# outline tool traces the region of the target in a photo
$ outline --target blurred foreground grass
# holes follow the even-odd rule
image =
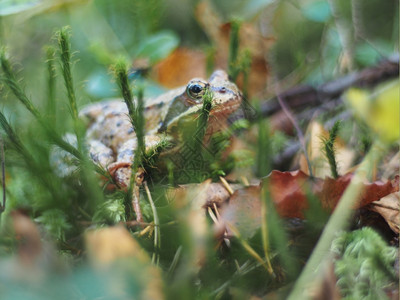
[[[177,177],[165,175],[166,181],[149,180],[149,192],[142,190],[141,205],[145,220],[149,225],[145,231],[132,222],[133,211],[127,193],[105,191],[85,154],[83,143],[84,129],[76,117],[80,107],[87,103],[109,97],[119,97],[120,91],[108,67],[122,57],[125,61],[145,60],[145,66],[150,68],[167,57],[179,45],[205,49],[211,40],[194,20],[196,2],[192,1],[14,1],[0,2],[0,43],[8,49],[2,52],[1,120],[6,154],[6,210],[1,214],[0,261],[0,291],[2,299],[140,298],[145,299],[245,299],[251,296],[285,297],[289,294],[329,217],[318,205],[311,206],[306,221],[279,219],[265,192],[263,225],[249,238],[234,238],[229,241],[215,240],[212,222],[203,211],[205,183],[171,197],[171,185]],[[276,41],[270,53],[266,53],[273,77],[287,87],[302,82],[319,84],[343,74],[374,64],[381,58],[398,52],[398,2],[350,1],[253,1],[215,1],[214,8],[224,21],[233,20],[252,21],[262,29],[264,36],[273,35]],[[248,146],[257,154],[249,158],[246,152],[238,152],[236,159],[221,161],[222,155],[207,158],[207,171],[182,183],[201,182],[211,175],[215,179],[235,168],[234,163],[251,174],[249,179],[267,175],[270,170],[273,152],[290,138],[283,134],[271,133],[265,120],[260,120],[248,130],[255,130],[257,140]],[[64,145],[80,161],[71,176],[61,177],[51,163],[51,156],[55,145],[63,146],[62,138],[66,132],[75,132],[78,139],[77,149]],[[234,34],[230,44],[230,64],[226,64],[232,75],[246,67],[246,55]],[[136,87],[143,84],[145,97],[166,90],[140,69],[132,69],[131,79]],[[71,27],[72,37],[68,58],[53,38],[55,29],[67,24]],[[258,98],[247,99],[252,105],[274,93],[266,85]],[[11,77],[18,93],[7,88]],[[367,130],[364,135],[371,140],[375,135]],[[333,228],[346,228],[346,224],[332,224]],[[388,275],[377,275],[386,284]],[[3,72],[8,62],[11,73]],[[126,227],[111,227],[122,222]],[[385,149],[390,151],[394,145],[385,145]],[[249,125],[234,124],[240,129]],[[388,254],[394,249],[386,245]],[[45,53],[42,48],[50,43]]]

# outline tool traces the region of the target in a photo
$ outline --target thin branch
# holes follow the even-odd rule
[[[310,177],[313,177],[313,171],[312,173],[311,163],[309,159],[306,147],[304,136],[300,127],[294,116],[291,112],[282,98],[278,93],[277,98],[279,103],[282,109],[295,128],[300,142],[301,147],[304,153],[307,163]]]
[[[384,60],[375,66],[358,71],[325,83],[317,87],[306,85],[296,86],[285,91],[279,93],[280,97],[285,100],[289,108],[299,110],[317,106],[328,103],[337,98],[350,87],[372,87],[386,80],[399,77],[399,56],[394,56],[385,60]],[[281,110],[277,97],[263,100],[261,105],[260,112],[262,117],[270,116]],[[248,116],[250,121],[258,121],[259,116],[256,114]],[[237,116],[237,118],[242,118],[245,116]]]

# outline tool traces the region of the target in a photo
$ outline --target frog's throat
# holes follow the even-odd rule
[[[158,128],[158,132],[165,132],[168,128],[171,123],[175,120],[175,121],[182,117],[182,116],[186,116],[188,111],[192,111],[190,110],[197,105],[190,107],[191,105],[184,96],[180,95],[182,96],[175,97],[172,102],[165,116],[161,122]]]

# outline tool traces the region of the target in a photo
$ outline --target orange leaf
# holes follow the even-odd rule
[[[197,77],[206,78],[205,56],[202,51],[185,48],[178,48],[171,53],[167,58],[154,66],[152,76],[154,79],[162,85],[168,88],[174,88],[187,84],[189,79]]]
[[[283,217],[303,217],[303,210],[308,207],[306,196],[306,189],[308,183],[311,190],[319,199],[323,207],[330,210],[336,207],[345,190],[353,178],[353,174],[347,174],[336,179],[326,177],[325,179],[315,178],[312,181],[304,172],[299,171],[288,172],[272,171],[267,180],[268,188],[271,194],[272,199],[276,205],[278,213]],[[385,196],[399,190],[399,176],[396,176],[393,182],[389,181],[385,182],[378,181],[371,183],[368,182],[364,183],[364,188],[355,208],[360,208],[380,199]]]
[[[391,229],[397,234],[399,234],[400,224],[400,193],[396,192],[398,193],[393,193],[383,198],[379,201],[373,203],[367,208],[378,213],[383,217]]]
[[[353,174],[347,174],[337,179],[330,178],[328,177],[324,179],[316,178],[310,179],[310,177],[303,172],[299,170],[291,172],[282,172],[274,170],[263,180],[259,186],[251,186],[236,190],[231,197],[228,205],[222,208],[221,216],[223,222],[227,222],[236,227],[244,238],[251,237],[261,224],[261,187],[267,189],[279,215],[285,218],[304,218],[304,211],[308,208],[307,195],[307,191],[313,193],[321,202],[322,207],[330,211],[334,209],[353,178]],[[378,181],[371,183],[365,182],[363,191],[360,195],[355,208],[363,207],[367,205],[399,190],[399,176],[396,176],[394,180],[384,182]]]
[[[303,217],[303,210],[308,207],[307,200],[305,194],[305,184],[307,184],[308,176],[300,170],[292,172],[282,172],[273,170],[267,178],[267,181],[263,181],[269,186],[267,188],[280,216],[285,217]]]

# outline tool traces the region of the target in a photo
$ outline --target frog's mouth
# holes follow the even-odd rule
[[[224,98],[220,98],[213,100],[213,104],[209,114],[209,126],[212,122],[214,128],[224,127],[229,116],[239,108],[241,103],[241,95],[230,90],[223,90]],[[183,106],[177,103],[175,107],[171,107],[164,122],[160,125],[158,132],[172,132],[183,126],[185,127],[188,122],[193,122],[197,120],[203,108],[203,103],[199,103],[188,108],[186,106],[183,110]],[[224,89],[217,87],[212,88],[213,93],[221,93],[220,89]],[[175,115],[173,118],[168,119],[168,114]],[[181,109],[178,115],[175,114]]]
[[[212,90],[214,95],[213,104],[212,111],[211,109],[210,115],[216,116],[221,115],[226,115],[226,117],[235,111],[240,107],[241,103],[242,96],[235,85],[231,82],[232,88],[229,88],[229,85],[225,84],[224,86],[218,87],[213,87]]]

